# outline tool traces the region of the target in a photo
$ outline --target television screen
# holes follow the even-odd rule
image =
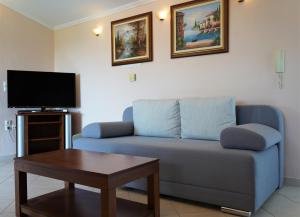
[[[75,73],[63,73],[45,72],[23,71],[7,70],[7,81],[8,103],[8,108],[70,108],[76,106],[76,102]]]

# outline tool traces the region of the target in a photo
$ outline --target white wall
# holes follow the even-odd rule
[[[239,102],[245,104],[266,104],[273,105],[281,109],[286,116],[287,130],[287,140],[286,157],[287,177],[300,178],[300,147],[299,140],[300,130],[299,63],[300,37],[299,0],[248,0],[246,4],[240,5],[235,0],[230,0],[230,53],[177,59],[170,59],[170,20],[161,22],[154,16],[154,62],[131,66],[111,67],[110,21],[150,11],[156,12],[170,5],[183,2],[179,0],[159,0],[159,1],[114,15],[61,30],[55,32],[55,69],[59,71],[69,71],[79,73],[81,80],[81,109],[83,120],[83,125],[95,121],[105,121],[120,120],[123,109],[131,104],[133,100],[141,98],[166,98],[200,96],[212,96],[229,95],[236,96]],[[278,89],[277,80],[273,65],[273,51],[280,48],[286,49],[287,61],[285,78],[283,91]],[[94,37],[91,30],[100,24],[104,26],[104,34],[99,38]],[[127,80],[130,72],[137,72],[137,82],[131,83]]]
[[[15,144],[14,142],[15,138],[11,139],[8,132],[4,131],[4,120],[15,120],[15,116],[16,110],[7,108],[7,98],[6,93],[3,92],[2,84],[6,79],[6,73],[7,69],[30,70],[54,70],[54,33],[50,30],[0,4],[0,156],[15,154]],[[12,132],[12,137],[15,137],[15,131]]]

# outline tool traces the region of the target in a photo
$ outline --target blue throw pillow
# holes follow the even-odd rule
[[[178,100],[139,100],[134,102],[133,103],[133,117],[134,123],[135,135],[142,136],[164,137],[169,138],[180,138],[180,118],[179,105]]]
[[[104,122],[100,123],[94,123],[90,124],[83,128],[82,132],[82,136],[88,138],[94,138],[98,139],[105,138],[111,138],[116,137],[129,136],[133,135],[133,123],[131,122]]]
[[[265,125],[253,123],[241,125],[234,127],[230,127],[223,130],[221,134],[221,144],[224,148],[233,149],[252,150],[257,151],[261,151],[265,150],[274,145],[278,143],[282,140],[282,136],[280,132],[275,129]]]
[[[181,137],[187,139],[219,140],[222,130],[228,127],[236,125],[236,103],[234,98],[230,97],[220,97],[218,98],[201,98],[183,99],[179,101],[180,105],[181,121]]]

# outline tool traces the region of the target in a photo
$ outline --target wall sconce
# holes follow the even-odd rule
[[[161,20],[159,21],[164,21],[168,16],[168,10],[163,10],[158,13],[158,18]]]
[[[100,26],[94,29],[93,30],[94,35],[98,37],[103,33],[103,28],[104,27]]]
[[[244,0],[237,0],[238,3],[244,3],[246,1]]]

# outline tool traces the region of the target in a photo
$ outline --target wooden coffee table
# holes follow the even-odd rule
[[[157,159],[124,155],[88,152],[76,150],[64,150],[28,156],[15,159],[16,214],[20,217],[30,216],[35,217],[150,217],[160,217],[159,188],[159,160]],[[27,173],[29,173],[65,181],[65,188],[54,192],[31,199],[27,198]],[[148,183],[148,205],[138,203],[122,199],[116,198],[116,188],[130,182],[143,177],[147,177]],[[101,189],[101,195],[96,193],[75,188],[74,183]]]

